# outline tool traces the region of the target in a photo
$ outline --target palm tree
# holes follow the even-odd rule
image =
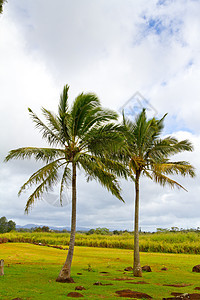
[[[160,120],[153,118],[147,121],[146,113],[144,109],[136,118],[134,123],[123,116],[123,121],[126,131],[126,149],[125,154],[121,153],[129,168],[130,172],[130,176],[135,185],[135,208],[134,231],[134,261],[133,270],[134,276],[140,277],[142,276],[142,272],[140,264],[139,247],[139,184],[141,175],[145,175],[150,179],[163,186],[168,185],[172,187],[184,188],[183,186],[173,179],[169,178],[169,175],[178,174],[184,176],[188,175],[192,177],[195,177],[194,168],[187,161],[170,161],[168,157],[183,151],[191,151],[194,149],[188,140],[183,140],[179,142],[176,138],[170,136],[162,139],[161,140],[160,135],[164,127],[163,122],[166,115]]]
[[[50,146],[55,146],[50,148],[42,148],[28,147],[11,150],[5,160],[16,159],[22,159],[34,157],[36,161],[41,161],[45,162],[45,166],[36,171],[20,189],[19,195],[26,189],[36,183],[37,187],[29,197],[24,210],[27,214],[36,200],[40,199],[43,192],[48,192],[58,182],[60,169],[62,172],[60,183],[60,201],[62,205],[63,192],[65,185],[72,184],[72,202],[71,231],[68,254],[66,261],[56,280],[62,282],[73,282],[71,275],[71,267],[75,243],[76,221],[76,208],[77,190],[76,186],[77,168],[82,168],[85,172],[89,180],[96,179],[114,195],[120,200],[123,200],[120,193],[120,188],[116,176],[127,176],[122,164],[108,158],[109,153],[116,150],[123,137],[119,135],[120,125],[115,122],[118,117],[116,113],[110,110],[101,108],[98,97],[91,93],[78,95],[70,109],[68,105],[68,91],[69,87],[66,84],[61,95],[57,115],[42,107],[43,114],[47,121],[47,125],[29,108],[29,112],[37,128],[40,130]]]

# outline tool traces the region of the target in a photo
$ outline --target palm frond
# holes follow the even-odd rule
[[[187,191],[183,186],[176,181],[170,178],[159,172],[154,171],[152,174],[152,177],[155,182],[158,183],[164,187],[165,185],[169,185],[172,189],[173,188],[175,187],[185,189],[183,190]]]
[[[114,154],[120,147],[124,142],[123,127],[119,124],[111,123],[95,127],[92,128],[88,133],[88,134],[84,136],[80,146],[84,148],[85,146],[91,153],[95,153],[101,155],[109,152],[109,155],[112,155],[112,151]]]
[[[44,115],[48,122],[49,127],[51,128],[52,132],[54,132],[59,136],[61,128],[58,117],[52,112],[44,108],[42,108],[43,115]]]
[[[30,177],[27,181],[23,184],[18,193],[18,196],[20,196],[23,191],[31,187],[36,184],[36,185],[40,183],[41,182],[45,182],[46,178],[47,178],[52,174],[50,173],[54,172],[60,168],[65,162],[63,164],[60,159],[57,160],[52,162],[46,165],[38,170],[33,174]]]
[[[29,159],[32,157],[37,161],[41,160],[47,163],[59,157],[64,158],[65,154],[65,151],[62,149],[45,148],[27,147],[23,147],[25,148],[14,149],[16,150],[11,150],[5,159],[5,162],[7,162],[12,159]]]
[[[104,164],[98,159],[92,156],[88,155],[82,155],[79,159],[79,163],[81,166],[85,171],[88,177],[89,180],[94,179],[96,180],[103,186],[120,200],[124,202],[124,201],[121,195],[121,189],[117,180],[114,174],[106,168]]]
[[[61,128],[61,132],[60,133],[62,140],[70,141],[68,140],[70,139],[69,126],[71,117],[70,117],[68,105],[68,94],[69,86],[67,85],[65,85],[62,93],[60,96],[60,100],[58,110],[59,120]]]
[[[56,145],[62,143],[62,140],[61,140],[59,135],[55,134],[52,130],[43,123],[38,116],[34,113],[33,112],[30,108],[28,108],[29,112],[34,123],[36,124],[35,127],[39,129],[42,134],[42,137],[46,139],[50,145]]]
[[[118,119],[118,115],[117,113],[113,111],[108,109],[104,109],[100,107],[96,107],[98,108],[93,109],[89,112],[86,115],[84,120],[82,126],[79,131],[79,135],[82,136],[85,134],[87,134],[92,127],[95,126],[95,127],[100,126],[106,122],[111,121],[117,120]]]
[[[79,130],[81,130],[83,124],[88,114],[90,113],[97,108],[100,107],[100,102],[97,96],[96,95],[91,93],[85,94],[82,93],[76,98],[71,109],[72,124],[71,133],[72,131],[72,136],[75,137],[79,135]]]
[[[189,175],[191,178],[195,177],[195,173],[194,168],[192,165],[185,161],[172,162],[168,161],[159,163],[154,165],[154,170],[155,170],[162,173],[162,174],[173,175],[179,175],[179,174],[184,177]]]
[[[47,192],[52,189],[53,185],[55,185],[58,181],[58,172],[56,168],[54,169],[53,169],[51,173],[50,172],[48,177],[44,180],[42,182],[34,191],[29,197],[27,203],[26,202],[25,213],[27,213],[28,214],[30,209],[36,200],[37,200],[41,197],[44,192]]]

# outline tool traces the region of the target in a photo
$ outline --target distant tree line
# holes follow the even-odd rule
[[[0,233],[4,233],[9,232],[13,230],[16,230],[16,223],[14,221],[10,220],[8,221],[6,217],[4,216],[0,218]]]
[[[173,227],[169,228],[171,229],[165,228],[157,228],[156,231],[157,233],[161,233],[176,232],[200,232],[200,227],[194,228],[185,229],[183,228],[179,228],[175,226]]]

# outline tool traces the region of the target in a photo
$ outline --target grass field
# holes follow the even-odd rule
[[[200,256],[198,255],[151,253],[141,253],[141,265],[150,265],[152,269],[152,273],[143,273],[143,278],[134,278],[131,272],[124,272],[124,268],[132,265],[132,256],[133,254],[131,250],[97,248],[87,247],[76,247],[73,263],[72,274],[75,283],[71,284],[67,283],[57,283],[55,280],[67,255],[67,251],[51,248],[49,247],[23,243],[6,243],[0,245],[0,259],[4,259],[5,263],[4,271],[5,275],[0,277],[0,299],[10,300],[17,297],[25,299],[75,299],[66,295],[70,292],[74,292],[76,286],[83,286],[87,289],[79,292],[83,295],[85,299],[117,299],[118,297],[115,291],[126,289],[143,292],[148,294],[154,299],[160,299],[170,296],[171,292],[194,293],[194,288],[200,285],[200,273],[193,273],[191,268],[195,265],[200,263]],[[182,287],[176,287],[164,286],[164,284],[191,284],[190,286]],[[92,285],[98,281],[104,284],[114,284],[100,286]],[[133,284],[139,281],[144,281],[149,284]],[[160,271],[163,266],[167,267],[168,271]],[[126,280],[115,280],[121,278]],[[76,274],[81,273],[81,275]]]

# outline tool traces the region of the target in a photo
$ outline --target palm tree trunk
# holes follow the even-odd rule
[[[140,173],[137,169],[136,173],[135,188],[135,213],[134,232],[134,261],[133,272],[134,276],[138,277],[142,277],[142,270],[140,264],[139,244],[139,181]]]
[[[62,268],[56,281],[61,282],[74,282],[72,278],[70,277],[71,273],[71,267],[73,256],[75,242],[76,224],[76,165],[74,162],[72,165],[72,208],[71,227],[71,232],[70,237],[69,248],[67,258],[63,267]]]

